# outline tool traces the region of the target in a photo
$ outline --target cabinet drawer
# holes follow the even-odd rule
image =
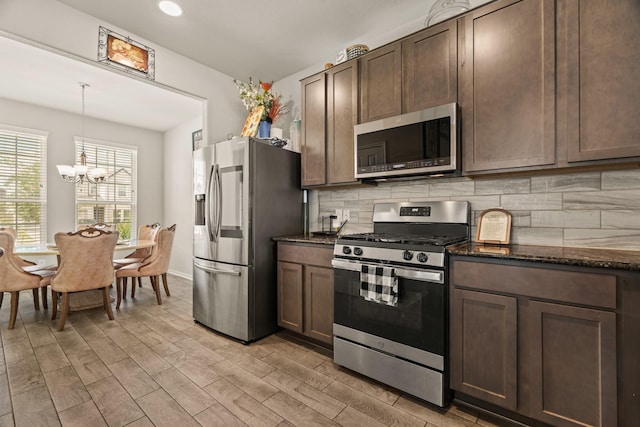
[[[454,286],[519,295],[523,296],[612,309],[616,309],[616,279],[615,275],[569,271],[509,265],[502,265],[489,263],[454,260],[451,271],[451,282]]]
[[[295,263],[332,268],[331,264],[331,260],[333,257],[333,246],[324,245],[302,244],[288,243],[278,242],[278,260]]]

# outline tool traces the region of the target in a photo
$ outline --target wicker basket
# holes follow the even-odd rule
[[[349,60],[355,58],[368,52],[369,49],[367,45],[361,44],[356,44],[346,48],[347,58]]]

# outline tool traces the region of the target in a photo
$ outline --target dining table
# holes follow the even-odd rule
[[[69,306],[70,311],[75,311],[99,307],[103,306],[102,290],[91,290],[89,291],[77,292],[70,295]],[[15,248],[14,253],[21,257],[28,257],[32,259],[43,256],[56,256],[58,266],[60,262],[60,254],[56,244],[47,244],[26,246],[20,246]],[[125,256],[122,252],[131,252],[137,249],[151,248],[157,244],[154,240],[131,239],[129,240],[122,240],[118,241],[114,249],[114,260]],[[40,259],[37,260],[39,268],[49,268],[44,265],[40,265]],[[30,269],[36,270],[35,266]]]
[[[14,249],[14,253],[22,257],[28,257],[47,256],[52,255],[59,256],[59,252],[55,244],[49,243],[48,244],[34,245],[19,246]],[[115,255],[122,251],[130,251],[152,247],[156,244],[153,240],[132,239],[130,240],[122,240],[117,242],[114,250],[114,259],[117,258]]]

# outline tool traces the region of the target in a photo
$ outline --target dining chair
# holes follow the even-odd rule
[[[33,262],[25,259],[14,253],[13,256],[18,266],[29,272],[34,272],[42,270],[50,270],[55,272],[57,266],[40,266]],[[0,231],[4,231],[9,233],[13,236],[14,242],[14,250],[17,243],[17,233],[14,228],[6,227],[0,227]],[[39,302],[38,289],[34,288],[33,293],[34,308],[39,311]],[[44,308],[48,309],[46,286],[41,288],[41,294]]]
[[[152,255],[153,247],[137,249],[133,252],[123,258],[115,259],[114,262],[114,267],[118,269],[131,264],[143,262]],[[154,241],[158,230],[160,229],[160,225],[157,221],[155,224],[143,225],[139,227],[138,236],[138,240],[150,240]],[[141,287],[141,278],[138,276],[138,283]]]
[[[4,231],[0,231],[0,308],[4,297],[4,292],[9,292],[11,295],[11,308],[8,329],[13,329],[15,325],[17,314],[19,298],[19,292],[23,290],[34,290],[34,302],[38,295],[37,290],[41,288],[46,290],[55,272],[47,270],[32,272],[26,272],[18,264],[13,254],[15,241],[13,236],[10,232]],[[46,301],[46,295],[43,301]]]
[[[170,296],[166,274],[168,269],[176,227],[176,223],[170,227],[161,228],[157,231],[156,238],[156,245],[150,257],[145,262],[130,264],[115,271],[116,280],[117,296],[116,309],[119,309],[122,298],[122,296],[126,294],[127,278],[131,278],[149,277],[159,305],[161,305],[162,301],[160,287],[160,277],[162,277],[165,292],[167,296]],[[132,281],[132,297],[135,297],[135,287]]]
[[[58,293],[62,295],[62,301],[58,326],[58,332],[63,330],[69,311],[69,299],[70,293],[92,290],[102,290],[103,300],[103,306],[110,320],[114,320],[108,290],[113,281],[114,270],[113,263],[113,255],[119,233],[92,228],[86,228],[79,231],[66,233],[62,232],[56,233],[54,237],[60,254],[60,264],[56,275],[51,281],[53,309],[52,314],[52,320],[56,318],[57,312]]]

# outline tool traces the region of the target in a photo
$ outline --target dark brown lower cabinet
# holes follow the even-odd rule
[[[333,270],[331,266],[331,259],[333,255],[333,246],[295,243],[280,241],[278,245],[277,285],[278,293],[278,324],[282,327],[326,344],[332,345],[333,341]]]
[[[456,310],[451,312],[451,346],[452,362],[455,366],[451,373],[451,382],[453,388],[472,396],[485,400],[490,403],[515,411],[517,407],[517,298],[467,290],[454,289],[452,295],[452,305]]]
[[[564,427],[589,426],[618,426],[618,415],[617,319],[616,295],[618,278],[612,273],[592,269],[545,267],[541,264],[487,261],[477,257],[453,257],[451,271],[450,357],[452,389],[493,406],[554,426]]]
[[[531,403],[532,417],[557,426],[616,426],[616,314],[605,311],[534,301],[530,303],[532,353],[531,358]]]

